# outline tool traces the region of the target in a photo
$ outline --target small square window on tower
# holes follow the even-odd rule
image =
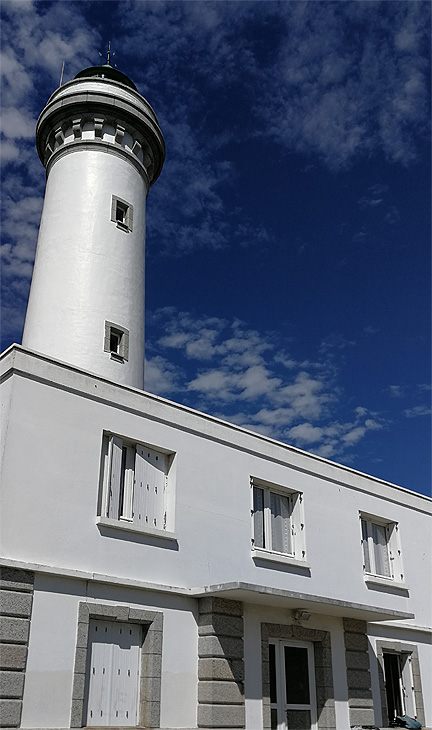
[[[114,195],[112,196],[111,215],[111,220],[116,223],[118,227],[125,231],[132,231],[133,227],[133,207],[126,201]]]
[[[111,322],[105,321],[104,351],[110,353],[112,358],[121,361],[127,361],[129,352],[129,331],[126,329],[118,325]]]

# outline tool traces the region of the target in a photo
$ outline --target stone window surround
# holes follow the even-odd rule
[[[317,705],[317,725],[320,730],[331,730],[336,728],[331,649],[331,637],[328,631],[307,628],[301,625],[290,624],[286,625],[282,624],[261,623],[262,655],[263,699],[263,727],[267,730],[271,727],[270,708],[269,644],[269,639],[293,640],[311,642],[314,646],[314,662]]]
[[[111,605],[88,602],[80,602],[78,612],[77,638],[73,682],[71,718],[70,727],[75,729],[86,725],[84,717],[89,626],[90,619],[94,618],[139,624],[145,628],[141,653],[141,664],[139,694],[139,724],[156,728],[160,726],[161,671],[162,657],[163,612],[140,609],[122,605]]]
[[[412,666],[413,688],[418,721],[424,726],[425,725],[424,706],[418,652],[416,645],[393,641],[386,641],[376,640],[376,655],[378,664],[378,668],[382,714],[382,722],[383,726],[388,726],[388,712],[384,679],[384,662],[383,653],[409,654],[411,657]]]
[[[112,195],[111,206],[111,221],[115,223],[117,227],[126,232],[131,232],[133,229],[133,206],[129,202],[122,198],[116,195]],[[119,221],[117,218],[117,210],[119,206],[125,213],[124,222]]]
[[[107,320],[105,320],[104,327],[104,352],[110,353],[110,357],[118,362],[124,362],[129,360],[129,330],[117,324]],[[112,352],[110,342],[111,332],[114,332],[120,336],[120,344],[118,353]]]

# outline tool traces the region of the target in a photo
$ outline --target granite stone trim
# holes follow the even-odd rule
[[[139,695],[139,723],[145,727],[158,728],[160,723],[161,671],[162,666],[163,616],[162,612],[132,608],[122,605],[110,605],[87,602],[80,602],[78,612],[77,636],[72,697],[70,728],[84,727],[86,723],[84,716],[86,700],[87,674],[88,638],[90,619],[102,619],[139,624],[143,627],[143,642],[141,652],[141,665]]]
[[[20,727],[30,627],[34,585],[34,571],[1,566],[0,571],[0,712],[0,727],[16,728]]]
[[[425,723],[424,704],[419,661],[417,646],[395,641],[376,641],[376,654],[378,665],[378,669],[382,714],[382,724],[388,727],[389,721],[385,685],[384,662],[383,653],[392,653],[408,655],[407,660],[411,662],[411,668],[412,674],[414,699],[416,710],[416,718],[424,727]]]
[[[212,597],[206,597],[199,600],[198,633],[198,728],[245,728],[244,683],[243,616],[243,606],[241,602]]]
[[[344,618],[343,621],[348,694],[350,725],[374,725],[374,711],[370,672],[370,667],[368,649],[367,625],[365,621],[354,619]]]
[[[317,723],[319,730],[335,730],[336,726],[331,648],[331,637],[330,632],[316,629],[310,629],[300,625],[287,625],[281,624],[261,623],[262,656],[263,698],[263,713],[264,729],[269,730],[271,726],[270,709],[270,675],[269,652],[269,639],[275,639],[299,641],[304,641],[312,643],[314,647],[314,661],[317,709]]]

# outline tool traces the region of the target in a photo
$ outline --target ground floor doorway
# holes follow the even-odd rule
[[[136,726],[138,722],[139,673],[142,638],[142,627],[136,624],[92,619],[89,625],[88,657],[87,666],[87,727],[102,727]]]
[[[294,642],[279,640],[269,640],[270,697],[271,730],[315,730],[317,721],[316,716],[316,696],[314,670],[313,644],[304,642]]]
[[[386,698],[388,719],[391,722],[397,716],[407,715],[414,718],[416,712],[414,697],[414,691],[411,664],[411,655],[406,652],[383,652],[384,676]]]

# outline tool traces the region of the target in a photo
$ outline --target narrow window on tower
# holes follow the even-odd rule
[[[129,331],[126,329],[118,325],[111,322],[105,321],[104,347],[104,351],[110,353],[112,359],[122,362],[128,360],[129,350]]]
[[[127,232],[133,230],[133,207],[126,201],[114,195],[112,196],[111,213],[111,221],[115,222],[118,228]]]

